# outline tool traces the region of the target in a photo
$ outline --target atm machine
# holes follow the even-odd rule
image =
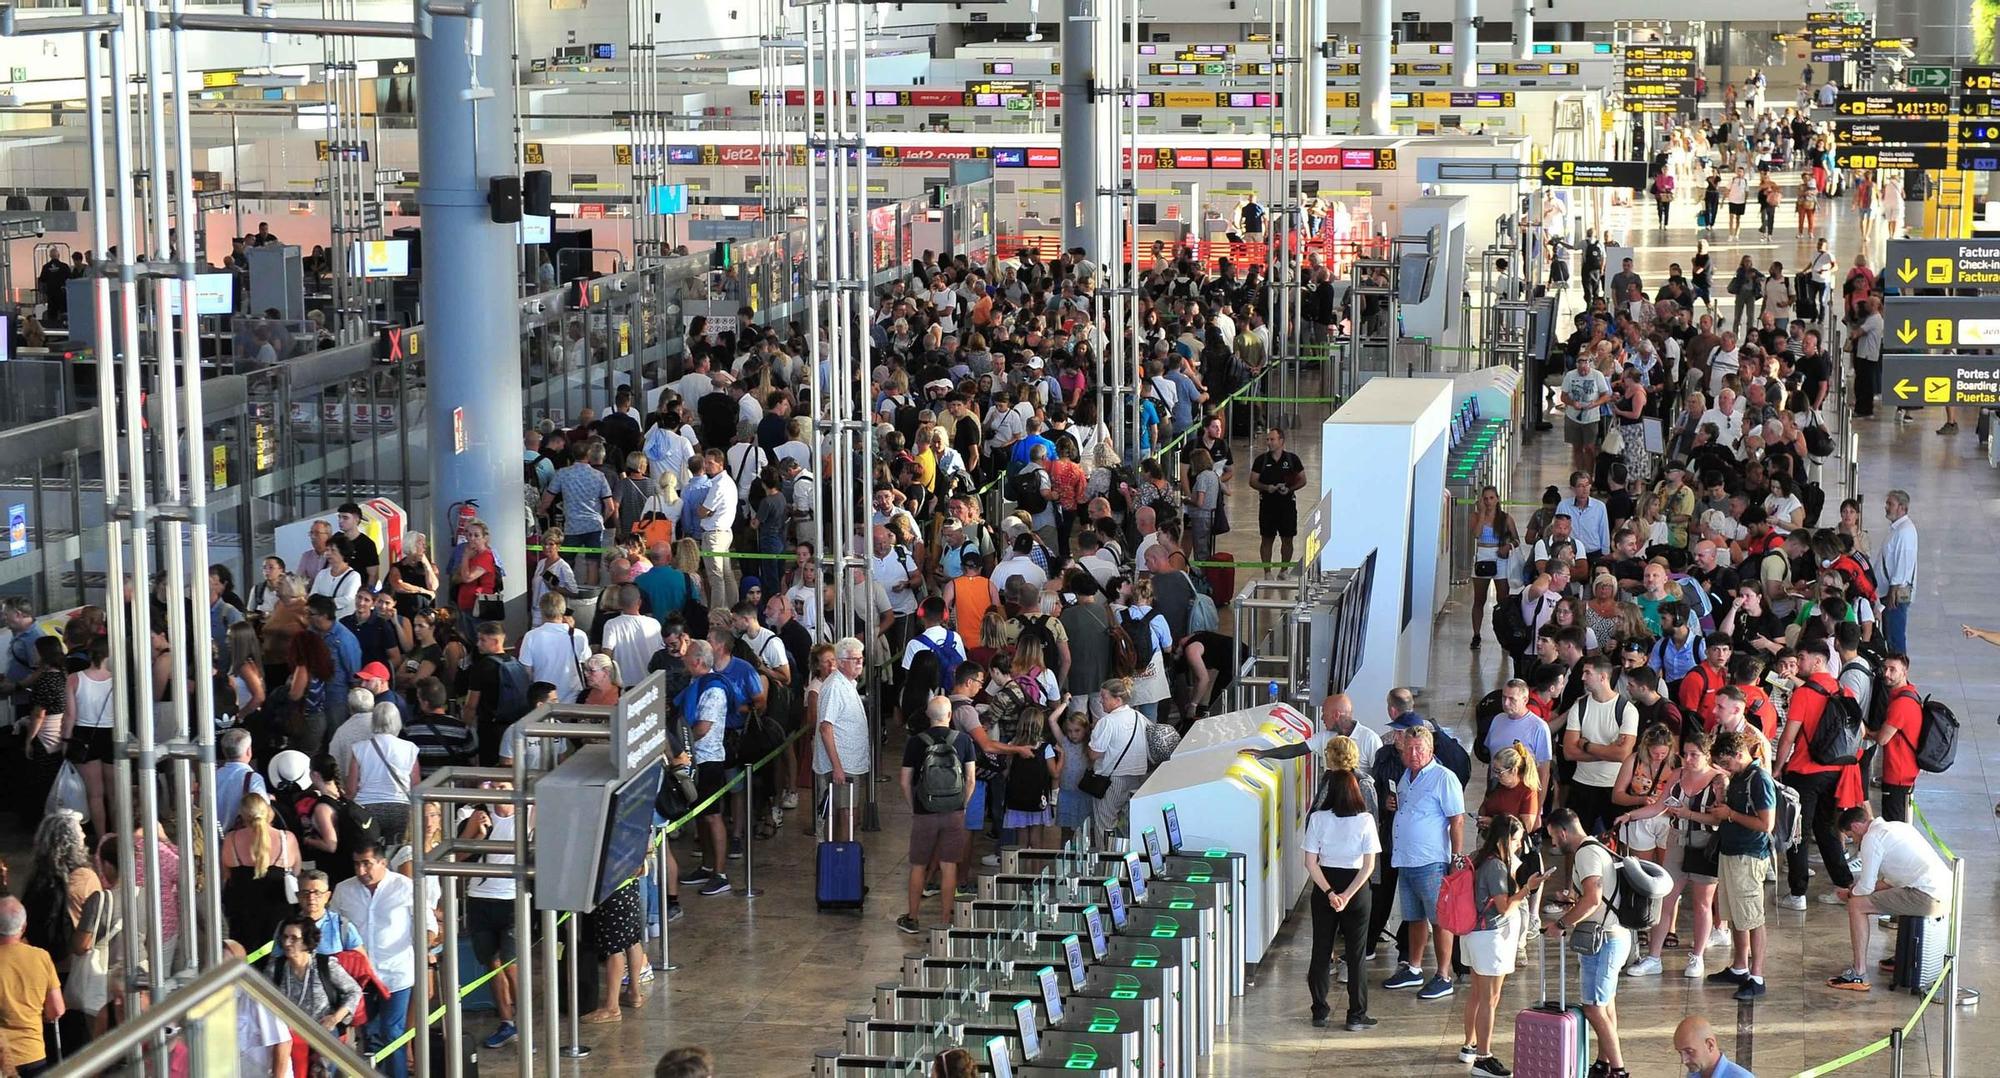
[[[1113,936],[1153,940],[1186,940],[1189,967],[1183,976],[1196,1000],[1196,1048],[1203,1053],[1212,1048],[1215,1026],[1226,1019],[1227,979],[1222,972],[1222,949],[1217,921],[1220,911],[1192,907],[1182,910],[1132,909],[1123,882],[1112,876],[1101,882]],[[955,905],[954,923],[962,925],[1004,927],[1029,916],[1059,932],[1085,932],[1096,907],[1081,903],[1039,902],[1033,899],[984,900],[959,900]],[[940,930],[947,936],[962,930],[952,929]]]

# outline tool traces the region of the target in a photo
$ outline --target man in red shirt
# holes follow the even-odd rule
[[[1757,655],[1747,652],[1731,659],[1728,665],[1731,683],[1741,691],[1745,702],[1746,719],[1763,733],[1767,741],[1775,741],[1778,735],[1776,709],[1763,685],[1758,682],[1764,664]]]
[[[1713,733],[1716,721],[1715,694],[1728,683],[1727,670],[1734,649],[1728,636],[1716,632],[1707,638],[1707,657],[1680,680],[1675,700],[1684,716],[1698,716],[1703,729]]]
[[[1837,696],[1853,699],[1828,670],[1826,653],[1823,647],[1811,646],[1799,651],[1800,668],[1805,680],[1792,694],[1786,727],[1776,752],[1776,767],[1784,782],[1799,793],[1802,820],[1809,826],[1829,878],[1839,889],[1853,886],[1837,826],[1841,787],[1851,784],[1850,795],[1859,794],[1859,764],[1824,764],[1813,758],[1810,746],[1822,721],[1826,721],[1831,698]],[[1786,853],[1789,894],[1778,899],[1781,908],[1803,910],[1808,879],[1806,843],[1800,842]],[[1828,905],[1840,904],[1839,898],[1829,891],[1821,899]]]
[[[1891,653],[1883,659],[1882,682],[1889,694],[1884,724],[1869,736],[1883,748],[1881,818],[1908,823],[1910,801],[1917,776],[1916,747],[1923,723],[1922,697],[1909,681],[1909,657],[1903,654]]]

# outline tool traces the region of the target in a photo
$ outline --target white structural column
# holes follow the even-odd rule
[[[1513,54],[1516,59],[1527,60],[1533,58],[1533,38],[1534,16],[1533,0],[1513,0]]]
[[[1064,19],[1060,34],[1061,74],[1061,182],[1063,206],[1062,233],[1065,248],[1083,247],[1091,260],[1103,266],[1106,252],[1101,249],[1096,199],[1101,171],[1101,150],[1097,132],[1098,114],[1091,95],[1096,83],[1098,25],[1091,0],[1063,0]]]
[[[1453,29],[1453,71],[1455,84],[1463,88],[1474,88],[1477,83],[1478,31],[1475,23],[1478,13],[1477,0],[1457,0]]]
[[[1317,136],[1328,134],[1326,100],[1328,88],[1327,61],[1329,12],[1327,0],[1306,0],[1308,39],[1300,46],[1305,48],[1305,80],[1306,96],[1305,103],[1306,133]]]
[[[1390,133],[1390,97],[1391,51],[1390,0],[1362,0],[1360,47],[1360,69],[1361,75],[1359,133],[1365,135],[1384,135]]]

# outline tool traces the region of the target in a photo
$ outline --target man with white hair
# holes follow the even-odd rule
[[[23,940],[28,915],[20,899],[0,896],[0,1064],[15,1075],[30,1076],[48,1071],[55,1065],[47,1059],[43,1025],[59,1021],[66,1011],[61,985],[49,953]]]
[[[215,780],[216,822],[218,832],[225,832],[235,824],[239,807],[244,796],[252,792],[269,797],[269,793],[263,778],[257,774],[250,762],[252,753],[252,740],[248,730],[233,728],[218,733],[216,741],[222,761],[217,767]]]
[[[830,812],[833,787],[848,787],[851,798],[872,771],[868,719],[857,685],[865,669],[866,646],[856,637],[845,637],[834,645],[835,670],[825,680],[819,693],[814,744],[815,804],[828,804]],[[853,841],[851,818],[847,818],[848,828],[844,839],[837,833],[837,840]],[[840,813],[833,812],[836,821],[844,820]]]
[[[354,747],[370,736],[376,700],[372,692],[365,688],[356,688],[349,691],[346,700],[348,716],[334,732],[329,741],[328,752],[344,765]],[[347,792],[352,795],[351,786]]]

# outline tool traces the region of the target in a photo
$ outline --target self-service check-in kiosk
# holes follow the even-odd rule
[[[1172,805],[1185,827],[1184,843],[1169,846],[1173,850],[1214,847],[1241,853],[1245,860],[1245,962],[1258,963],[1306,885],[1301,848],[1318,780],[1318,762],[1309,754],[1287,760],[1258,760],[1242,755],[1240,750],[1298,744],[1310,737],[1310,721],[1294,708],[1281,704],[1205,718],[1189,731],[1204,735],[1191,747],[1185,738],[1173,757],[1156,769],[1134,796],[1128,810],[1133,820],[1158,819]]]

